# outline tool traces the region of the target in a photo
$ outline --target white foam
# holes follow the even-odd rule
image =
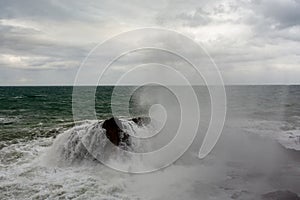
[[[11,124],[19,120],[17,119],[19,118],[12,118],[0,117],[0,124]]]
[[[50,164],[54,155],[49,154],[53,140],[52,138],[39,138],[39,139],[26,142],[21,142],[4,147],[0,151],[0,199],[68,199],[72,198],[89,199],[138,199],[134,196],[126,191],[126,180],[116,172],[98,163],[94,165],[88,164],[59,167],[54,164]],[[49,159],[46,165],[45,159]],[[61,138],[65,136],[62,133]]]
[[[290,131],[286,131],[284,134],[280,134],[277,139],[279,143],[283,146],[288,149],[292,149],[295,150],[300,151],[300,130],[294,130]]]
[[[286,122],[275,121],[257,120],[249,120],[246,122],[244,122],[244,129],[252,134],[256,134],[262,137],[262,138],[266,138],[267,137],[275,140],[285,148],[300,151],[300,130],[295,129],[292,125]],[[286,131],[282,130],[282,127],[289,127],[289,129],[294,128],[294,130],[290,130]],[[235,124],[239,124],[240,127],[241,123],[236,123],[235,121]]]
[[[77,132],[79,137],[92,136],[94,132],[81,132],[94,126],[97,121],[87,121],[78,126],[70,129],[62,134],[58,135],[56,139],[44,138],[10,145],[0,150],[0,199],[66,199],[70,198],[85,199],[149,199],[153,200],[160,199],[188,199],[192,200],[201,199],[244,199],[258,199],[259,195],[276,189],[267,181],[278,173],[299,174],[298,165],[289,164],[289,170],[276,170],[283,163],[279,163],[270,156],[271,154],[277,157],[281,148],[258,138],[249,139],[247,133],[239,131],[245,130],[245,126],[237,127],[225,127],[225,132],[223,137],[216,147],[216,153],[211,154],[203,160],[197,159],[197,151],[185,153],[183,157],[171,166],[158,172],[140,175],[133,175],[123,174],[108,168],[98,162],[84,162],[80,164],[62,165],[61,154],[62,150],[68,146],[68,142],[76,141],[75,137],[70,137],[72,133]],[[247,132],[251,131],[262,134],[273,135],[280,130],[280,123],[275,122],[270,124],[266,122],[259,123],[249,122]],[[125,120],[127,131],[132,130],[132,134],[139,134],[133,131],[138,131],[137,127],[130,126],[131,122]],[[74,145],[76,151],[80,152],[79,146]],[[283,174],[278,174],[278,178]],[[199,143],[194,145],[198,147]]]

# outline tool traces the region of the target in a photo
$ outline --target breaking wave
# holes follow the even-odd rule
[[[59,135],[54,141],[52,146],[47,153],[47,158],[46,162],[53,164],[62,165],[79,164],[89,162],[99,162],[100,159],[110,159],[122,161],[123,163],[127,161],[130,162],[130,158],[124,159],[124,155],[120,152],[114,152],[115,149],[111,148],[114,144],[110,141],[106,135],[106,130],[102,127],[104,122],[104,121],[91,120],[89,121],[85,121],[80,125],[74,127],[70,129]],[[134,152],[143,152],[147,151],[147,145],[141,145],[135,137],[146,137],[147,135],[151,135],[155,131],[155,127],[153,123],[146,125],[140,125],[131,119],[120,119],[122,126],[122,130],[126,134],[130,135],[130,145],[124,143],[120,144],[119,148]]]

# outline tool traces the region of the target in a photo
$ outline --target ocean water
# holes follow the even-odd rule
[[[172,165],[159,171],[140,175],[126,174],[113,170],[100,163],[88,158],[85,148],[77,142],[81,140],[77,133],[82,136],[99,134],[96,139],[92,138],[90,142],[94,143],[100,139],[100,143],[106,143],[101,134],[101,127],[97,133],[89,131],[101,121],[111,117],[111,97],[114,86],[102,86],[97,88],[95,103],[97,121],[84,117],[80,123],[74,123],[72,112],[72,87],[0,87],[0,199],[223,199],[260,199],[263,194],[274,191],[288,190],[300,195],[300,86],[227,86],[227,115],[222,135],[216,146],[209,156],[201,160],[196,157],[203,138],[201,132],[186,153]],[[122,86],[119,90],[117,101],[114,105],[123,123],[129,125],[127,131],[137,134],[144,134],[152,131],[149,127],[145,129],[133,125],[129,118],[133,116],[146,115],[149,108],[147,104],[139,105],[138,98],[144,93],[150,93],[150,90],[142,90],[130,99],[129,108],[131,116],[126,112],[125,102],[127,95],[135,88]],[[195,88],[199,100],[201,113],[200,131],[206,131],[210,114],[210,104],[207,88],[199,86]],[[140,151],[147,151],[148,146],[139,144],[135,147]],[[152,97],[160,99],[165,97],[159,93],[153,93]],[[177,103],[168,100],[172,106]],[[82,87],[88,91],[90,87]],[[101,152],[103,149],[94,149]],[[163,144],[155,144],[159,147]]]

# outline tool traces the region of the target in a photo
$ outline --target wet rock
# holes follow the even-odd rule
[[[104,121],[102,125],[102,128],[106,130],[106,136],[114,145],[119,146],[123,144],[130,146],[130,135],[124,132],[123,130],[123,126],[121,122],[118,118],[116,118],[114,117]]]
[[[151,118],[149,117],[138,117],[130,119],[137,124],[139,126],[144,126],[148,125],[151,121]]]

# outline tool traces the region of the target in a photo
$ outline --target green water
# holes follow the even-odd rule
[[[53,137],[74,125],[72,110],[72,98],[73,86],[44,86],[42,87],[0,87],[0,141],[9,141],[13,142],[20,139],[32,139],[38,137]],[[253,119],[284,121],[291,123],[294,128],[300,126],[300,120],[298,120],[300,113],[300,86],[226,86],[227,98],[227,118],[232,118],[236,116]],[[81,97],[95,102],[96,117],[99,119],[106,119],[112,116],[111,105],[111,99],[112,93],[116,88],[112,86],[99,86],[96,91],[95,98],[90,99],[86,94],[92,91],[93,87],[80,87],[83,92]],[[119,86],[117,92],[117,97],[114,102],[114,106],[117,110],[118,116],[128,117],[128,96],[137,87],[123,86]],[[143,105],[141,107],[136,99],[139,95],[130,96],[129,111],[130,116],[145,115],[150,107]],[[200,107],[202,114],[209,105],[204,103],[209,96],[204,87],[198,87],[193,89],[195,89],[199,99]],[[159,100],[161,93],[153,92]],[[90,119],[82,115],[82,120]]]
[[[42,136],[54,136],[73,125],[72,104],[72,95],[73,87],[0,87],[0,141],[6,140],[23,139],[30,139]],[[98,119],[104,119],[112,116],[111,111],[111,96],[114,87],[110,86],[103,86],[97,88],[95,100],[95,107]],[[121,115],[122,113],[122,109],[124,109],[124,114],[126,109],[122,104],[122,100],[134,87],[122,87],[122,94],[118,96],[119,102],[116,107]],[[82,89],[88,91],[93,88],[88,87],[82,87]]]

